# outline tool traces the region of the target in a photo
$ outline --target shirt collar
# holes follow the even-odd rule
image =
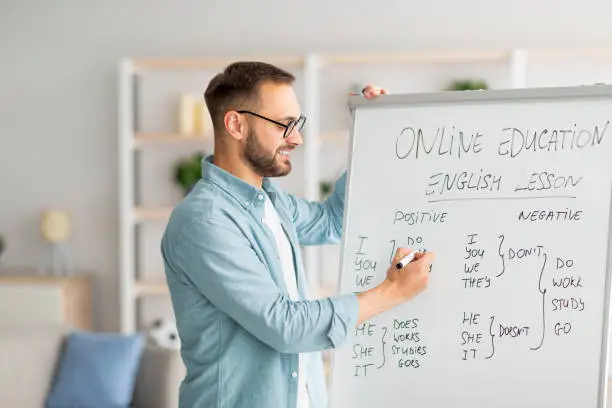
[[[268,178],[264,178],[262,183],[263,189],[257,188],[217,166],[213,164],[213,154],[202,160],[202,178],[217,185],[237,200],[244,208],[249,209],[259,205],[263,206],[265,197],[264,193],[269,193],[272,199],[274,200],[277,189]]]

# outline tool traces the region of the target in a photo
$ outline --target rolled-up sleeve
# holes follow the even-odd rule
[[[359,309],[358,301],[356,295],[343,295],[329,298],[334,310],[332,317],[332,323],[328,335],[333,344],[334,349],[335,348],[339,347],[345,340],[350,330],[351,330],[356,326]]]
[[[175,270],[185,277],[187,284],[193,285],[218,309],[229,316],[261,341],[280,352],[291,353],[318,351],[339,346],[346,338],[349,332],[356,324],[358,313],[358,302],[355,295],[350,294],[311,301],[293,301],[281,291],[272,278],[270,272],[237,226],[214,219],[204,219],[186,225],[176,241],[170,261],[175,264]]]

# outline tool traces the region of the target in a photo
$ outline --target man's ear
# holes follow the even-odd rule
[[[241,120],[240,114],[235,111],[228,111],[224,116],[224,124],[227,132],[230,136],[236,140],[243,140],[246,134],[246,130],[244,125]]]

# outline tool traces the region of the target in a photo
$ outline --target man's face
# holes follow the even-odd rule
[[[296,128],[283,140],[285,128],[261,118],[246,113],[249,126],[249,132],[247,136],[243,154],[246,161],[256,173],[263,177],[278,177],[288,175],[291,170],[291,151],[302,143],[301,133]],[[260,86],[260,100],[258,106],[253,112],[265,117],[281,123],[287,124],[300,116],[301,110],[292,86],[284,84],[265,83]]]

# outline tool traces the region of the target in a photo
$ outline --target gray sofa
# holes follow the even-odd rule
[[[29,408],[43,408],[52,384],[59,360],[64,340],[69,331],[68,327],[60,325],[47,325],[37,327],[0,329],[0,407]],[[186,372],[178,351],[147,346],[143,352],[139,368],[132,405],[136,408],[178,408],[178,387]]]

